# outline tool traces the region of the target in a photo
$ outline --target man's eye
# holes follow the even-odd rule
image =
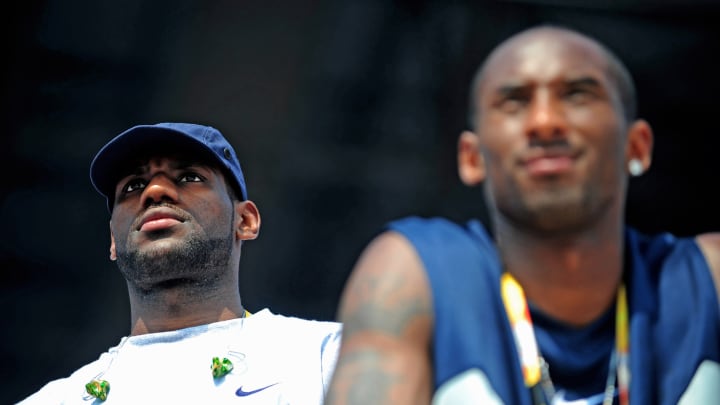
[[[141,189],[143,189],[146,185],[145,181],[143,179],[137,178],[139,179],[134,179],[128,182],[125,186],[123,190],[126,194],[127,193]]]
[[[496,110],[506,114],[516,114],[522,112],[528,105],[531,101],[532,95],[531,89],[523,86],[505,86],[498,90],[493,105]]]
[[[527,98],[518,96],[511,96],[501,99],[497,106],[500,110],[506,113],[516,113],[522,110],[526,106],[528,102]]]
[[[584,103],[593,99],[595,94],[585,89],[581,88],[571,88],[566,91],[564,95],[565,99],[566,99],[573,103]]]
[[[181,182],[200,182],[204,181],[204,178],[195,173],[186,173],[182,175],[177,179]]]

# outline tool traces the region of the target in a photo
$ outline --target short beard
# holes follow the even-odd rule
[[[204,239],[194,237],[171,249],[156,250],[148,252],[118,250],[117,257],[117,264],[126,281],[139,292],[149,293],[155,288],[170,288],[185,284],[191,284],[199,287],[212,285],[222,280],[228,270],[231,257],[233,238],[231,234],[224,238]]]
[[[531,202],[525,202],[525,205],[511,209],[506,208],[501,210],[510,223],[514,223],[516,227],[523,228],[527,231],[543,237],[571,236],[584,231],[593,224],[602,219],[603,215],[610,207],[611,201],[593,193],[589,190],[565,190],[552,194],[539,195]]]

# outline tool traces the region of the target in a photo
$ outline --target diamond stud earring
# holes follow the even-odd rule
[[[639,159],[635,158],[632,158],[628,163],[628,170],[631,175],[635,177],[639,176],[644,172],[644,168],[642,163]]]

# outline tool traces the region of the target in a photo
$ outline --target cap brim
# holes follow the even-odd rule
[[[127,175],[127,171],[133,163],[137,163],[137,159],[147,157],[158,151],[175,151],[187,148],[198,154],[205,152],[210,156],[214,153],[204,144],[181,131],[168,128],[149,125],[140,125],[129,129],[114,138],[109,142],[97,153],[90,166],[90,175],[92,184],[97,191],[108,198],[108,207],[112,206],[116,186],[121,177]]]

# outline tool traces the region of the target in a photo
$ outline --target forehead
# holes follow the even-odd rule
[[[606,86],[610,85],[608,56],[599,44],[589,39],[573,33],[550,29],[527,33],[511,39],[492,53],[486,63],[477,90],[482,94],[496,87],[515,82],[522,83],[542,83],[587,77],[594,78]]]

